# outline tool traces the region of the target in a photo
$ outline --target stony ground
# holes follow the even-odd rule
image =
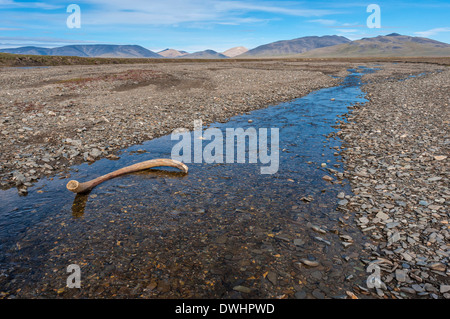
[[[338,84],[340,80],[330,76],[345,76],[348,68],[362,64],[340,63],[270,62],[195,63],[98,66],[68,66],[43,69],[0,69],[0,140],[2,151],[0,155],[0,187],[17,186],[22,194],[35,180],[44,175],[63,174],[66,167],[85,161],[94,161],[103,157],[113,157],[116,150],[168,133],[178,127],[191,127],[194,119],[202,119],[204,123],[224,121],[231,116],[304,95],[313,90]],[[364,87],[370,102],[357,106],[346,116],[348,123],[342,123],[339,135],[344,141],[345,176],[351,181],[353,194],[338,194],[339,209],[356,216],[355,220],[366,237],[365,263],[368,269],[375,266],[381,271],[381,282],[375,291],[362,287],[349,297],[361,297],[375,293],[384,298],[450,298],[449,237],[449,132],[449,69],[441,65],[380,63],[377,73],[363,76],[368,83]],[[422,73],[426,74],[419,77],[408,77]]]
[[[34,181],[45,175],[50,176],[62,172],[69,166],[86,161],[94,161],[103,157],[114,157],[114,151],[172,132],[176,128],[182,127],[191,128],[195,119],[202,119],[204,124],[225,120],[229,117],[278,102],[300,97],[316,89],[335,85],[340,81],[332,76],[344,76],[349,63],[328,63],[324,64],[271,62],[197,63],[78,66],[67,66],[27,69],[0,68],[0,142],[2,149],[0,156],[0,188],[17,186],[20,193],[25,194]]]
[[[349,116],[349,124],[343,124],[340,136],[345,142],[346,177],[350,179],[354,195],[346,198],[343,204],[348,210],[356,213],[356,220],[362,231],[370,237],[365,246],[373,257],[366,261],[368,268],[378,266],[381,273],[381,283],[377,292],[380,296],[403,298],[419,297],[450,298],[450,246],[449,207],[450,137],[449,133],[450,115],[450,71],[447,66],[443,71],[401,81],[404,76],[398,72],[399,65],[383,65],[381,71],[364,77],[369,83],[363,87],[371,101],[356,108]]]

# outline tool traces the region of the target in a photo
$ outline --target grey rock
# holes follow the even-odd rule
[[[316,267],[320,265],[320,263],[316,261],[312,261],[307,259],[301,259],[300,262],[310,267]]]
[[[102,153],[99,149],[95,148],[93,148],[89,153],[93,158],[97,158],[101,156],[102,154]]]
[[[407,280],[407,272],[408,271],[404,270],[397,269],[395,272],[395,277],[398,282],[406,282]]]
[[[233,290],[244,293],[248,293],[247,294],[251,292],[252,290],[250,288],[243,286],[240,285],[233,287]]]
[[[450,291],[450,285],[440,285],[440,293],[446,293]]]
[[[294,295],[296,299],[305,299],[306,297],[306,292],[302,290],[301,291],[297,291]]]

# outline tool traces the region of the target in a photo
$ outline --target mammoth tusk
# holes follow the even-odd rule
[[[126,174],[140,171],[155,167],[173,167],[178,168],[185,173],[189,172],[188,171],[188,167],[184,164],[178,161],[173,160],[169,159],[155,159],[147,161],[142,162],[129,166],[125,167],[87,182],[81,183],[77,181],[73,180],[68,182],[66,186],[68,190],[77,193],[83,193],[87,192],[91,190],[96,186],[103,182],[116,177]]]

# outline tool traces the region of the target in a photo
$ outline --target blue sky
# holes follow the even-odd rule
[[[259,45],[275,41],[314,35],[341,35],[353,40],[396,32],[402,34],[427,37],[450,44],[450,1],[338,1],[283,1],[249,0],[77,0],[64,1],[56,0],[42,2],[34,1],[0,0],[0,48],[30,45],[50,47],[72,44],[137,44],[155,51],[171,48],[192,52],[207,49],[212,49],[220,52],[235,46],[245,46],[251,49]],[[371,29],[367,27],[366,20],[371,13],[365,12],[368,4],[378,4],[381,9],[381,28]],[[66,10],[69,4],[78,4],[81,10],[81,28],[67,28],[66,21],[70,14]]]

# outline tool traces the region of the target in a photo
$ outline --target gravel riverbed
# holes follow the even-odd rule
[[[350,69],[361,65],[378,68],[377,72],[363,76],[363,90],[370,102],[349,107],[349,113],[342,115],[343,120],[338,120],[340,131],[333,134],[343,140],[342,151],[334,155],[342,155],[345,165],[345,173],[337,179],[347,178],[351,184],[352,194],[339,193],[335,202],[345,218],[335,218],[353,230],[363,232],[364,248],[342,257],[344,261],[360,259],[375,276],[381,274],[373,289],[355,283],[344,298],[450,298],[449,240],[450,236],[448,203],[450,195],[448,179],[449,165],[449,85],[450,70],[443,65],[398,63],[376,63],[259,61],[255,62],[227,62],[126,65],[66,66],[34,69],[0,68],[0,188],[17,187],[20,194],[25,195],[34,182],[44,176],[68,177],[66,169],[82,162],[92,162],[105,157],[114,159],[122,149],[170,133],[177,127],[192,128],[194,120],[201,119],[204,123],[223,122],[233,116],[306,95],[312,91],[337,85]],[[299,289],[288,287],[289,280],[279,285],[278,274],[291,275],[282,271],[287,264],[281,261],[277,264],[281,270],[264,274],[270,282],[289,292],[296,298],[325,298],[325,294],[314,290],[311,297]],[[305,258],[302,263],[311,268],[311,275],[324,286],[328,279],[317,269],[319,262]],[[285,246],[292,240],[285,235],[273,238]],[[336,261],[329,259],[320,265],[331,268]],[[315,225],[307,227],[320,234],[324,231]],[[236,230],[236,237],[245,242],[245,235]],[[326,287],[322,287],[328,297],[333,295]],[[344,245],[349,240],[350,236],[343,234]],[[328,177],[332,187],[339,183]],[[330,277],[336,278],[345,275],[331,273]],[[299,243],[298,237],[287,251]],[[349,286],[352,275],[344,279]],[[306,203],[312,199],[302,198]]]
[[[344,140],[345,149],[343,153],[346,164],[346,177],[351,181],[353,196],[348,196],[343,209],[356,213],[356,222],[369,239],[365,246],[372,258],[365,261],[369,270],[377,268],[381,276],[376,291],[379,296],[393,298],[450,298],[450,270],[449,265],[450,253],[449,206],[450,192],[448,179],[450,148],[449,122],[450,116],[450,69],[446,68],[433,68],[421,76],[407,78],[394,70],[400,68],[395,65],[383,65],[379,72],[364,76],[369,83],[363,87],[370,102],[355,108],[348,117],[349,122],[341,125],[340,137]]]
[[[18,187],[20,193],[25,194],[34,181],[44,176],[53,176],[60,172],[64,178],[64,170],[72,165],[87,161],[92,162],[104,157],[114,158],[117,150],[170,133],[177,128],[192,128],[194,120],[201,119],[204,124],[224,121],[230,117],[275,103],[303,96],[314,90],[339,84],[340,79],[335,77],[347,75],[348,63],[328,63],[324,64],[272,62],[197,63],[79,66],[65,66],[26,69],[16,68],[0,68],[0,142],[2,149],[0,156],[0,188]]]

